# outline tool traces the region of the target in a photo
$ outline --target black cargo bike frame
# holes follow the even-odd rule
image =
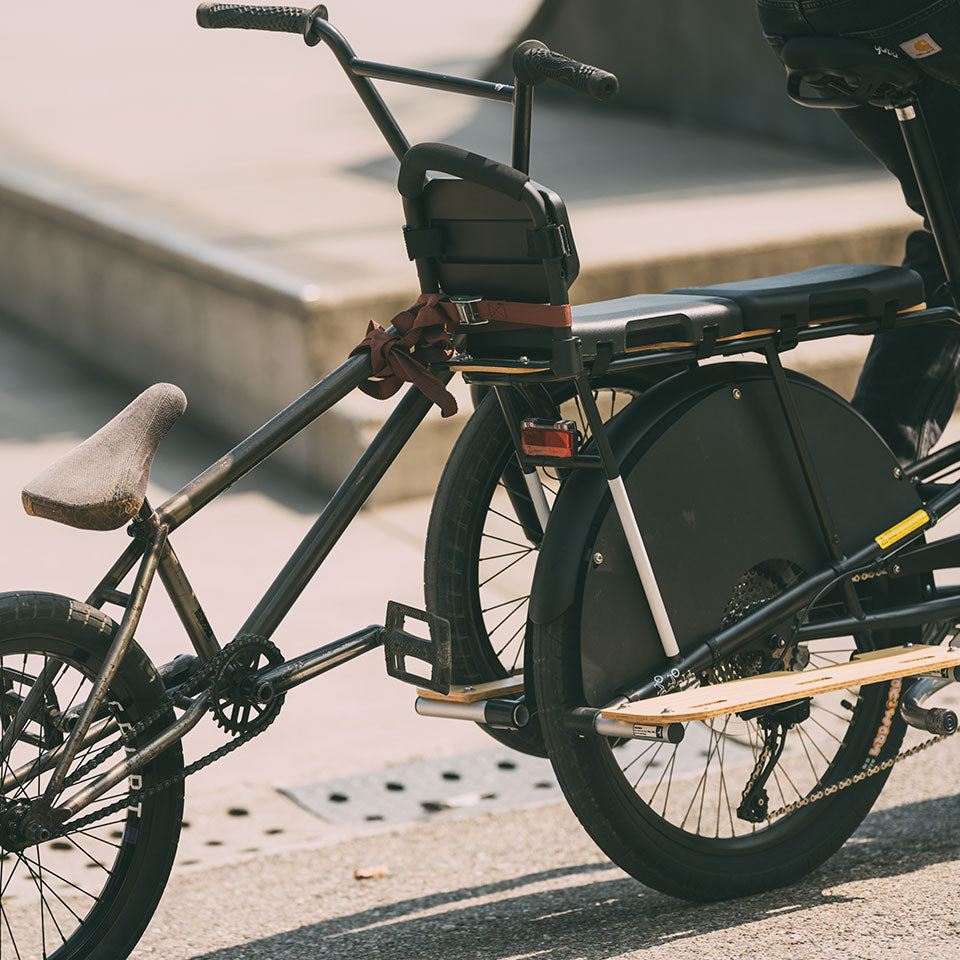
[[[714,356],[759,352],[765,356],[820,524],[828,563],[738,622],[682,652],[665,649],[662,669],[616,699],[617,705],[663,692],[665,678],[707,668],[765,633],[772,624],[805,612],[824,591],[842,584],[846,616],[796,625],[799,637],[807,639],[960,618],[960,590],[939,590],[936,598],[864,613],[848,581],[856,573],[881,570],[893,577],[960,565],[960,535],[927,546],[922,534],[960,502],[960,482],[935,486],[909,530],[891,541],[874,540],[847,557],[836,550],[833,520],[820,491],[817,470],[810,457],[779,357],[780,333],[762,332],[715,346]],[[159,575],[200,661],[212,660],[221,648],[170,542],[170,533],[372,375],[370,357],[353,356],[155,510],[146,503],[129,529],[133,540],[86,601],[97,608],[109,602],[125,609],[104,664],[66,742],[42,761],[53,773],[42,799],[52,805],[78,751],[97,739],[97,719],[112,680],[132,639],[155,575]],[[410,147],[370,79],[386,79],[513,103],[513,173],[528,170],[533,84],[546,77],[560,78],[605,100],[616,90],[615,77],[555,55],[530,40],[519,48],[514,62],[518,80],[511,86],[359,60],[340,33],[326,21],[326,9],[255,8],[204,3],[197,14],[202,26],[277,30],[302,34],[310,46],[322,40],[330,46],[395,154],[401,159]],[[432,405],[430,400],[411,386],[236,635],[269,639]],[[401,634],[405,609],[395,604],[386,626],[372,625],[290,661],[263,669],[252,678],[252,692],[260,703],[269,703],[292,687],[383,644],[391,632]],[[596,448],[576,466],[602,469],[612,489],[620,470],[607,436],[576,342],[567,334],[554,333],[551,372],[527,375],[523,382],[534,387],[571,379],[584,407]],[[187,733],[209,709],[209,690],[181,701],[182,715],[167,730],[56,807],[53,819],[69,830],[69,819]],[[939,184],[939,172],[924,154],[929,142],[916,103],[897,106],[923,184]],[[617,373],[702,358],[696,349],[668,347],[610,361],[606,369]],[[931,219],[951,280],[960,277],[957,232],[947,206],[931,201]],[[891,322],[867,317],[797,331],[797,341],[849,334],[870,334]],[[0,751],[8,751],[37,707],[47,681],[40,675],[3,733]],[[960,463],[960,443],[905,469],[905,480],[919,480]],[[449,685],[449,670],[436,650],[431,678],[414,677],[395,662],[392,675],[441,690]],[[960,321],[956,309],[940,308],[899,315],[894,325]],[[569,728],[585,734],[600,734],[597,708],[581,707],[567,714]],[[472,374],[473,381],[493,387],[509,415],[513,382],[495,373]],[[39,819],[33,827],[35,841],[48,838],[50,820]],[[454,375],[448,364],[436,364],[432,371],[445,383]],[[514,725],[523,726],[522,701],[508,711]],[[119,587],[140,561],[129,593]],[[519,445],[516,453],[523,468],[530,464]],[[432,634],[443,629],[426,615]],[[535,218],[539,196],[529,201]],[[609,730],[602,735],[615,738],[623,733]]]

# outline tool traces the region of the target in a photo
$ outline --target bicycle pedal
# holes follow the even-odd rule
[[[387,673],[396,679],[444,695],[449,693],[452,681],[451,632],[449,621],[434,614],[392,601],[389,601],[387,607],[383,639]],[[404,627],[407,619],[426,624],[430,638],[422,638],[406,631]],[[419,661],[430,667],[429,678],[415,673],[407,667],[407,657]]]

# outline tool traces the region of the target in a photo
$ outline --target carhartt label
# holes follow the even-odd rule
[[[896,525],[875,538],[881,549],[886,549],[929,522],[930,516],[923,510],[919,510]]]
[[[920,59],[933,55],[943,50],[933,39],[929,34],[924,34],[899,45],[911,58]]]

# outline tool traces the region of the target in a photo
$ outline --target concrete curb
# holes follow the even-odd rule
[[[0,167],[0,308],[59,348],[68,350],[90,365],[139,386],[166,379],[181,384],[201,418],[237,440],[249,433],[336,365],[359,340],[370,318],[384,322],[410,303],[415,290],[368,290],[349,297],[321,288],[256,261],[129,214],[105,202],[15,168]],[[580,302],[692,284],[784,272],[826,262],[898,262],[908,223],[894,222],[868,236],[851,232],[787,238],[778,243],[589,266],[574,288]],[[392,407],[358,394],[349,397],[276,455],[281,462],[330,490],[339,484]],[[463,389],[460,415],[445,422],[433,412],[381,484],[375,498],[381,502],[431,493],[469,405]],[[791,356],[793,364],[849,393],[866,345],[820,344]]]

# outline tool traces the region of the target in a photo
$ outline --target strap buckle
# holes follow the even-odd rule
[[[449,300],[456,308],[460,324],[467,326],[482,325],[488,323],[486,319],[481,318],[477,305],[484,299],[480,296],[465,294],[450,296]]]

